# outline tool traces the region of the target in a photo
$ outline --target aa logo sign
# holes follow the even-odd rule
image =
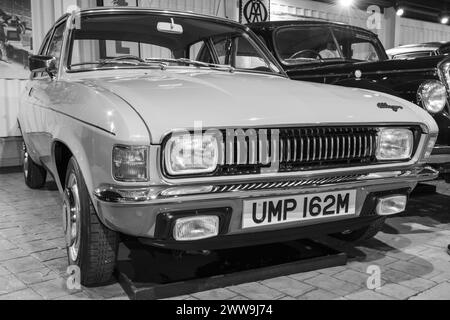
[[[250,23],[270,21],[270,0],[240,0],[240,22],[245,24]]]

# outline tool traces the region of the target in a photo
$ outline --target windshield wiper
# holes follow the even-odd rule
[[[132,66],[156,66],[160,68],[161,70],[165,70],[168,64],[161,62],[141,60],[132,61],[120,59],[116,59],[112,58],[114,59],[104,59],[99,61],[99,67],[103,67],[104,65],[111,64],[131,65]]]
[[[166,70],[167,64],[162,62],[140,61],[133,62],[131,61],[112,59],[103,59],[98,61],[92,62],[85,62],[73,64],[70,65],[70,67],[75,67],[87,65],[96,65],[97,68],[101,68],[108,64],[117,64],[122,65],[137,66],[143,66],[154,67],[162,70]]]
[[[160,62],[175,63],[192,65],[198,67],[202,67],[214,69],[219,70],[224,70],[230,72],[235,72],[235,68],[229,65],[225,65],[209,63],[193,60],[185,58],[176,59],[162,58],[146,58],[145,61],[156,62]]]

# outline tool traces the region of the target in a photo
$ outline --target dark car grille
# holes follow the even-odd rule
[[[313,170],[335,167],[370,165],[376,163],[377,128],[369,127],[322,127],[318,128],[287,128],[279,129],[279,144],[276,148],[272,143],[268,143],[265,148],[261,147],[260,131],[265,130],[269,142],[273,137],[271,130],[257,129],[258,137],[257,148],[250,149],[250,139],[246,138],[247,157],[239,156],[237,150],[239,143],[236,137],[234,143],[234,154],[230,155],[229,149],[225,149],[226,164],[221,166],[215,175],[231,175],[254,174],[260,173],[263,168],[269,168],[270,164],[266,166],[268,154],[261,149],[268,149],[269,153],[273,158],[273,150],[278,155],[279,165],[278,172],[289,172]]]

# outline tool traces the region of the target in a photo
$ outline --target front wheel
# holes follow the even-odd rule
[[[46,169],[42,167],[35,163],[29,155],[25,147],[24,146],[23,161],[23,169],[24,179],[27,186],[32,189],[40,189],[45,185],[46,181],[47,173]]]
[[[94,286],[104,284],[110,281],[115,267],[119,240],[119,235],[102,224],[97,215],[93,206],[80,169],[75,159],[73,157],[69,162],[65,182],[63,208],[64,226],[69,264],[79,266],[81,273],[81,284],[85,286]]]
[[[366,240],[368,240],[376,236],[382,229],[385,223],[386,219],[385,217],[382,217],[377,219],[377,220],[367,227],[362,228],[357,230],[341,233],[331,235],[340,240],[356,244]]]

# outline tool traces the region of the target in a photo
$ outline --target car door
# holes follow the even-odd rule
[[[37,116],[34,112],[38,111],[34,108],[36,101],[35,90],[34,88],[38,81],[44,77],[44,72],[32,72],[30,76],[30,81],[27,82],[25,89],[20,99],[18,120],[21,132],[29,154],[33,159],[37,160],[38,156],[38,151],[34,144],[34,136],[37,131]],[[53,27],[47,34],[38,52],[38,55],[45,55],[53,32]]]
[[[32,74],[32,80],[28,89],[28,99],[29,103],[24,106],[28,109],[23,111],[30,116],[27,117],[27,141],[27,146],[33,159],[45,165],[51,160],[51,146],[53,138],[52,131],[56,123],[56,115],[53,110],[55,109],[53,95],[58,94],[57,85],[58,81],[55,77],[51,77],[47,72]],[[41,54],[55,57],[57,61],[56,65],[59,67],[59,61],[61,56],[65,27],[65,22],[56,25],[48,42]]]

